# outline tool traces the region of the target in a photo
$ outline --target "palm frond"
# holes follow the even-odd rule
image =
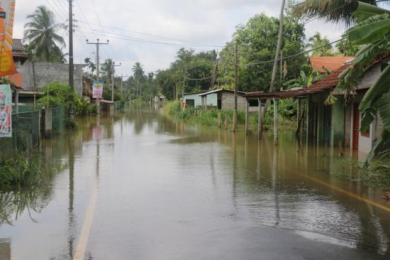
[[[303,17],[310,18],[317,17],[324,18],[328,21],[335,22],[344,22],[348,25],[352,24],[355,20],[353,14],[356,10],[358,6],[358,0],[308,0],[296,5],[292,9],[292,13],[299,17]],[[376,0],[362,0],[362,1],[372,5],[376,5]]]

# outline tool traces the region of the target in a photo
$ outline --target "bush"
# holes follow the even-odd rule
[[[44,96],[40,98],[38,102],[39,106],[43,107],[47,107],[64,106],[67,112],[71,112],[78,115],[84,115],[96,112],[95,105],[91,104],[88,100],[80,96],[67,85],[55,82],[53,82],[45,86],[42,90],[44,92]]]
[[[18,154],[12,158],[4,160],[0,159],[0,185],[9,187],[16,186],[21,186],[32,185],[40,183],[42,179],[41,177],[41,173],[39,169],[39,165],[35,161],[28,158],[23,155]]]

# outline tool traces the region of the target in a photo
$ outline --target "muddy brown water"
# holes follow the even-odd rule
[[[278,147],[274,145],[271,137],[267,136],[259,142],[254,135],[245,136],[242,131],[234,135],[230,131],[196,127],[170,121],[156,113],[140,112],[112,117],[103,117],[99,126],[94,118],[84,119],[77,131],[42,143],[41,152],[50,163],[58,169],[48,184],[26,194],[24,190],[9,192],[0,189],[0,258],[5,259],[315,259],[388,259],[390,248],[390,216],[388,203],[384,201],[382,191],[363,182],[347,181],[338,171],[338,156],[331,155],[327,148],[315,148],[298,144],[291,133],[282,133]],[[356,170],[343,168],[344,173]]]

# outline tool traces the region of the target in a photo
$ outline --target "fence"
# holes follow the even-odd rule
[[[3,155],[9,152],[18,151],[28,151],[39,145],[41,138],[45,136],[44,132],[45,120],[46,115],[43,110],[30,108],[31,110],[25,107],[18,107],[18,114],[16,109],[12,115],[12,125],[13,129],[11,138],[0,138],[0,153]],[[51,109],[51,114],[52,130],[51,135],[57,135],[63,132],[65,125],[65,114],[64,107],[55,107]]]

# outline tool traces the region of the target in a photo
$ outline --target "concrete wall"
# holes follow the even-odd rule
[[[52,82],[59,82],[65,84],[69,84],[69,65],[67,64],[52,63],[36,62],[34,65],[35,79],[37,88],[39,89]],[[22,74],[23,78],[23,89],[29,91],[34,91],[35,89],[34,82],[33,65],[31,62],[27,62],[22,65],[18,65],[17,70]],[[83,65],[74,65],[74,79],[75,89],[78,94],[82,96],[83,90]]]
[[[377,64],[369,70],[359,83],[357,87],[358,90],[367,89],[371,88],[375,83],[380,76],[382,71],[381,68],[381,64]]]
[[[230,93],[225,93],[223,94],[222,95],[222,109],[227,110],[233,110],[235,106],[235,99],[234,94]],[[247,110],[246,109],[246,102],[247,102],[245,97],[241,96],[238,95],[237,101],[238,103],[238,110],[243,111]]]
[[[379,116],[377,116],[375,121],[370,125],[369,136],[364,135],[359,131],[358,152],[358,159],[362,161],[366,160],[375,143],[381,136],[383,129],[383,125],[381,120]],[[347,105],[346,116],[346,138],[348,138],[348,147],[353,148],[353,125],[354,113],[353,104]],[[361,117],[358,125],[361,127]],[[356,100],[360,100],[360,98],[356,98]]]
[[[198,95],[200,94],[193,94],[189,95],[185,95],[183,98],[184,101],[189,100],[194,100],[195,104],[195,107],[198,107],[202,106],[202,100],[201,96]]]

